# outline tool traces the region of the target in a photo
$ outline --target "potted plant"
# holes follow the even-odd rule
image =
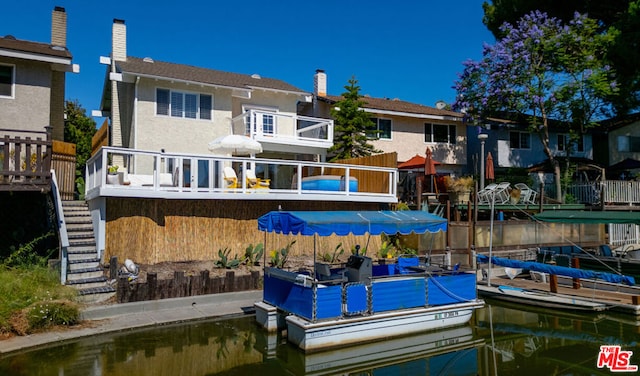
[[[474,182],[473,177],[469,176],[465,176],[457,178],[446,176],[445,178],[445,182],[450,199],[454,204],[459,204],[470,201],[470,194],[473,188]]]
[[[119,166],[115,165],[113,165],[108,167],[107,182],[107,184],[120,184],[119,180],[118,173]]]

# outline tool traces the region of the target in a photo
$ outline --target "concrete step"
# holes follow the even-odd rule
[[[89,268],[83,268],[71,270],[68,270],[67,275],[67,281],[85,280],[90,279],[102,277],[104,276],[104,270],[100,267],[93,267]]]
[[[79,290],[91,288],[97,288],[107,286],[107,279],[104,275],[100,277],[96,277],[80,279],[71,280],[67,280],[66,285],[71,286]]]
[[[73,239],[94,239],[94,236],[93,231],[71,231],[73,232],[68,232],[68,237],[70,241]]]
[[[73,272],[84,269],[91,269],[100,268],[99,259],[95,258],[87,258],[83,259],[68,260],[68,271]]]
[[[116,296],[116,292],[114,288],[108,286],[102,285],[104,286],[94,288],[80,289],[79,291],[80,293],[77,299],[81,302],[88,304],[92,304],[101,303],[113,298]]]
[[[67,225],[67,233],[87,232],[91,232],[91,233],[93,237],[93,228],[92,224],[89,220],[88,222],[76,223],[66,223]]]
[[[92,239],[76,238],[69,238],[69,243],[70,247],[76,248],[79,247],[93,247],[94,250],[96,246],[96,244],[95,239],[91,238]]]

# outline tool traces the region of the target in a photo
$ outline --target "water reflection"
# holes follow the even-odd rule
[[[610,369],[595,367],[600,345],[620,344],[624,350],[633,351],[632,364],[640,364],[640,322],[631,319],[600,314],[586,315],[561,315],[557,312],[526,310],[489,301],[485,309],[478,310],[469,325],[407,337],[309,354],[305,354],[277,335],[269,335],[257,327],[252,316],[226,320],[217,320],[161,327],[149,330],[101,335],[73,342],[0,358],[0,375],[246,375],[269,374],[310,375],[367,375],[378,374],[411,375],[419,374],[468,375],[516,374],[520,376],[547,374],[565,375],[610,374]]]

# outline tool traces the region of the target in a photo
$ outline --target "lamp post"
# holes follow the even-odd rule
[[[485,186],[485,161],[484,152],[485,142],[488,137],[488,134],[483,133],[479,133],[477,137],[481,144],[481,154],[480,159],[481,163],[480,176],[480,189],[483,189]]]

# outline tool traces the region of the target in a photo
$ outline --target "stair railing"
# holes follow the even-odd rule
[[[66,284],[67,278],[68,254],[69,242],[63,210],[61,197],[56,177],[55,171],[51,169],[51,183],[52,187],[51,190],[54,201],[57,221],[59,238],[61,270],[61,284]]]

